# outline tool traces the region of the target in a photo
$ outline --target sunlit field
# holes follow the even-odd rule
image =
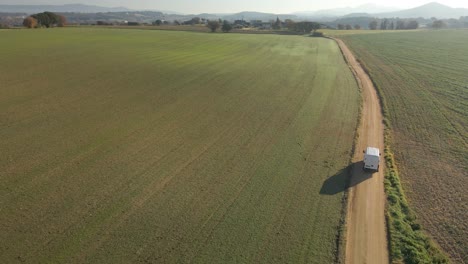
[[[321,38],[269,35],[215,34],[187,32],[70,28],[66,29],[8,30],[0,32],[0,148],[0,252],[2,262],[113,263],[332,263],[339,255],[337,248],[346,178],[358,116],[359,96],[357,85],[334,41]]]
[[[455,263],[464,263],[468,258],[467,216],[468,208],[467,197],[468,147],[467,143],[468,133],[468,30],[433,30],[425,31],[384,34],[342,36],[366,67],[381,93],[386,105],[385,112],[391,124],[391,143],[400,172],[401,179],[411,207],[415,209],[418,220],[422,225],[444,250],[449,253]]]

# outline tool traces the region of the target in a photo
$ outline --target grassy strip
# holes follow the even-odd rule
[[[450,263],[449,259],[442,251],[429,237],[422,229],[421,225],[418,222],[416,216],[409,206],[402,187],[393,153],[391,150],[391,124],[389,119],[389,115],[384,96],[381,89],[372,78],[372,72],[367,68],[363,62],[358,59],[358,61],[371,79],[376,89],[381,105],[384,118],[385,132],[384,140],[385,144],[385,148],[384,152],[386,167],[384,184],[387,197],[387,205],[386,212],[387,228],[389,240],[389,246],[390,256],[392,263]]]

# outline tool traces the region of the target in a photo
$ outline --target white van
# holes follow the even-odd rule
[[[363,153],[365,153],[364,158],[364,170],[368,169],[378,171],[379,169],[380,155],[380,151],[378,148],[372,147],[367,147],[366,151]]]

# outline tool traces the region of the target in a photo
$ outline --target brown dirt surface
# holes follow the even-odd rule
[[[362,110],[361,123],[358,129],[358,133],[359,137],[357,141],[353,161],[352,177],[350,183],[349,201],[347,217],[346,246],[346,263],[388,263],[389,259],[385,221],[385,209],[384,174],[383,161],[379,172],[364,172],[362,168],[363,150],[368,146],[378,147],[382,152],[384,148],[384,131],[383,118],[380,103],[375,89],[371,80],[345,44],[341,40],[336,39],[362,90],[363,106]]]

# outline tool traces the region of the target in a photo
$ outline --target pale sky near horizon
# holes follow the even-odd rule
[[[102,6],[114,7],[121,6],[133,9],[142,10],[146,9],[163,10],[167,10],[179,12],[196,14],[201,13],[233,13],[243,11],[251,11],[281,13],[289,13],[299,11],[313,11],[322,9],[326,9],[346,7],[354,7],[368,3],[376,4],[380,6],[394,7],[403,9],[415,7],[434,1],[453,7],[461,7],[468,8],[468,0],[365,0],[264,0],[164,0],[0,0],[0,4],[51,4],[55,5],[77,3]]]

